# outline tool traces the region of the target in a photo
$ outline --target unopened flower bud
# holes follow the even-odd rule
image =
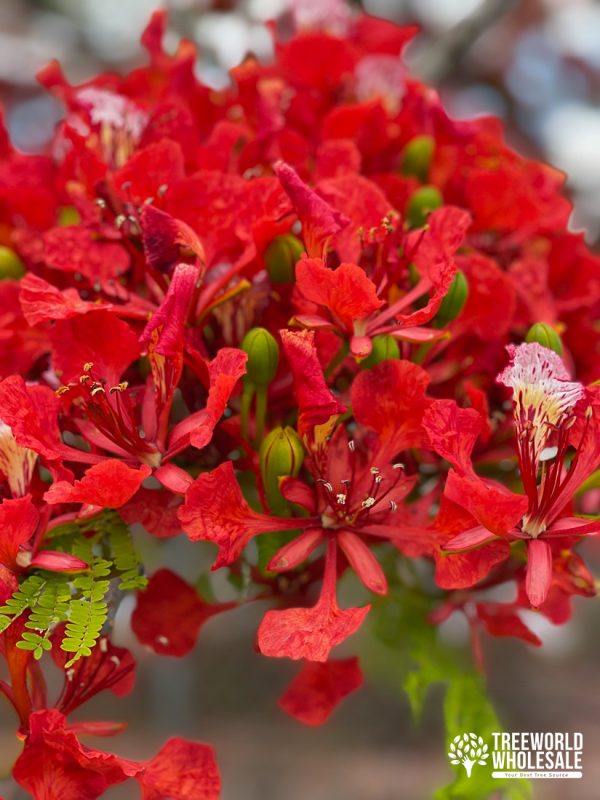
[[[411,228],[419,228],[424,226],[427,220],[429,213],[443,205],[443,199],[441,194],[436,187],[429,185],[424,185],[413,193],[408,202],[406,217]]]
[[[531,326],[525,337],[525,341],[529,343],[537,343],[555,352],[561,357],[563,353],[563,346],[561,338],[558,332],[548,323],[538,322]]]
[[[294,268],[296,263],[305,251],[303,244],[299,239],[291,234],[286,234],[277,237],[269,244],[265,251],[265,263],[270,279],[273,284],[282,284],[291,283],[294,279]]]
[[[283,477],[296,477],[299,473],[304,457],[304,451],[302,443],[296,431],[290,426],[274,428],[265,438],[260,447],[259,456],[261,475],[267,501],[272,511],[283,512],[287,507],[286,502],[281,494],[279,486],[279,479]]]
[[[0,246],[0,280],[9,279],[20,279],[25,273],[25,268],[23,263],[17,254],[11,249],[4,246]]]
[[[246,380],[258,387],[266,387],[271,383],[276,374],[279,361],[279,350],[277,342],[267,329],[257,327],[250,330],[245,336],[240,347],[248,354],[246,373]]]
[[[403,151],[402,158],[401,170],[404,175],[414,176],[424,183],[427,179],[435,145],[435,141],[433,137],[425,135],[415,137],[408,142]]]
[[[360,366],[363,368],[369,369],[375,366],[385,360],[400,358],[400,351],[397,341],[391,336],[387,334],[373,336],[372,343],[372,350],[369,356],[362,360]]]
[[[443,299],[435,318],[434,324],[436,328],[442,328],[459,316],[466,303],[468,298],[469,288],[467,279],[463,272],[457,271],[447,293]]]

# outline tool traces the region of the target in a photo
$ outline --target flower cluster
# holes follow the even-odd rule
[[[73,87],[53,62],[39,79],[66,107],[47,155],[22,155],[0,133],[0,303],[4,346],[0,354],[0,648],[8,676],[0,690],[14,707],[23,746],[13,777],[36,798],[95,798],[114,784],[134,777],[146,798],[212,799],[219,797],[219,772],[210,746],[172,738],[150,762],[134,762],[82,745],[79,735],[118,733],[120,724],[68,721],[69,714],[101,690],[123,695],[134,686],[133,655],[111,641],[112,620],[125,592],[137,593],[131,628],[141,643],[161,655],[182,656],[191,650],[206,619],[257,600],[265,607],[256,643],[263,655],[304,661],[279,704],[306,724],[322,724],[340,700],[363,683],[357,658],[330,659],[330,652],[364,625],[373,602],[383,603],[410,564],[421,590],[432,599],[431,626],[458,612],[466,616],[479,662],[481,632],[539,642],[520,614],[532,607],[556,623],[568,620],[572,595],[595,595],[594,581],[576,547],[582,538],[599,532],[600,398],[600,262],[566,226],[571,207],[561,193],[563,175],[511,151],[495,118],[456,123],[446,115],[434,90],[409,76],[399,55],[416,31],[338,8],[336,13],[297,18],[293,36],[273,26],[275,61],[267,65],[247,57],[224,90],[210,89],[195,78],[196,49],[185,40],[172,55],[162,48],[165,14],[155,13],[142,37],[150,64],[123,77],[108,73]],[[227,571],[234,596],[217,599],[164,568],[146,577],[129,530],[135,524],[157,539],[182,535],[217,547],[213,569]],[[42,665],[52,660],[63,670],[64,686],[58,699],[48,698]],[[340,580],[355,601],[340,600]]]

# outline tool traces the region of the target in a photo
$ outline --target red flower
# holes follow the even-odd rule
[[[517,348],[509,347],[510,365],[499,375],[499,381],[513,389],[520,473],[527,496],[515,495],[503,489],[486,484],[469,469],[462,476],[454,472],[449,473],[445,491],[447,498],[466,508],[480,525],[452,538],[444,547],[456,551],[481,545],[499,536],[512,540],[526,540],[528,552],[526,591],[532,606],[540,606],[547,597],[552,581],[553,560],[551,540],[580,536],[600,531],[600,523],[561,515],[582,482],[600,463],[600,434],[589,399],[582,410],[585,392],[581,384],[571,381],[560,359],[554,352],[535,344],[524,344]],[[570,445],[576,446],[576,455],[567,471],[563,464]],[[590,391],[588,395],[594,406],[597,400]],[[538,474],[541,469],[542,479],[538,484]]]
[[[220,779],[213,752],[209,746],[176,738],[169,740],[155,757],[146,762],[134,762],[81,745],[73,731],[66,727],[64,715],[55,710],[43,710],[32,714],[24,749],[13,769],[15,780],[35,798],[50,800],[94,800],[111,787],[133,777],[139,782],[144,800],[156,800],[168,796],[176,800],[218,800],[220,792]]]
[[[444,208],[434,211],[429,217],[427,230],[408,233],[404,246],[420,276],[417,284],[397,299],[388,298],[387,305],[382,296],[384,288],[389,294],[388,275],[382,280],[380,289],[360,266],[343,263],[334,270],[329,269],[320,259],[304,259],[299,262],[296,269],[297,287],[304,299],[317,306],[317,313],[301,313],[294,318],[297,323],[310,328],[329,328],[349,342],[351,353],[358,358],[364,358],[372,351],[371,339],[377,335],[388,334],[396,338],[413,342],[424,342],[440,337],[440,331],[424,329],[422,325],[434,317],[453,280],[456,269],[453,255],[460,243],[469,224],[469,216],[457,208]],[[410,311],[410,306],[426,295],[430,295],[426,303],[419,310]]]

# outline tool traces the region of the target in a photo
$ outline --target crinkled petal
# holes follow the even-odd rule
[[[294,718],[305,724],[313,726],[321,725],[327,721],[340,702],[347,696],[361,687],[363,683],[363,676],[357,657],[340,660],[333,659],[324,663],[306,662],[279,700],[280,707]]]
[[[77,481],[72,485],[65,481],[60,481],[52,485],[44,495],[44,499],[51,504],[64,503],[78,503],[105,508],[117,508],[123,505],[132,498],[143,482],[151,473],[151,469],[144,464],[138,469],[132,468],[117,459],[109,459],[90,467],[82,479]]]
[[[253,537],[262,533],[294,529],[298,527],[301,520],[275,517],[258,513],[252,510],[244,498],[235,476],[232,462],[226,462],[214,470],[200,475],[189,488],[183,505],[179,508],[178,515],[184,531],[192,541],[207,541],[215,543],[219,548],[219,553],[212,569],[234,562],[238,558],[244,548]]]
[[[201,627],[210,617],[234,607],[235,603],[208,603],[202,600],[195,589],[174,573],[167,569],[160,569],[152,575],[146,589],[137,593],[137,604],[131,619],[132,629],[139,641],[158,654],[181,657],[191,651],[195,645]]]

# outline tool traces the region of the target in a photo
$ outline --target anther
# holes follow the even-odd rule
[[[396,502],[394,500],[390,500],[389,506],[390,504],[390,509],[392,512],[396,512],[398,507]]]
[[[405,465],[403,463],[399,462],[395,463],[392,466],[393,469],[405,469]]]
[[[367,509],[372,507],[375,504],[376,500],[373,496],[369,496],[362,501],[361,505],[363,509]]]
[[[348,443],[348,447],[351,452],[354,452],[355,450],[355,444],[354,440],[349,440]]]

